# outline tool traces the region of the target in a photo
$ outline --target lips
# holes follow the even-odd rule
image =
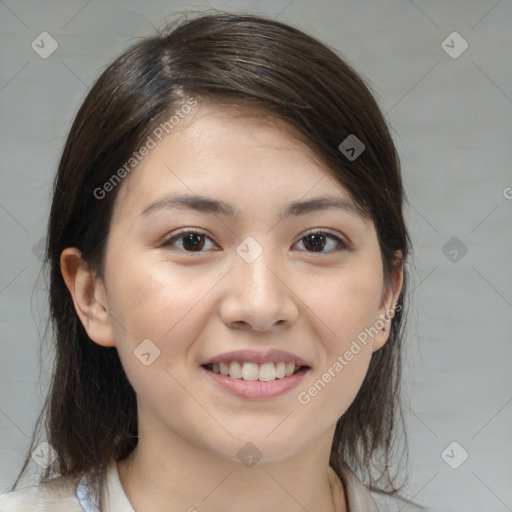
[[[221,365],[218,363],[211,363],[200,367],[203,375],[219,389],[227,392],[233,396],[245,400],[264,400],[276,398],[289,392],[300,384],[306,375],[311,371],[311,367],[303,367],[291,375],[280,378],[277,377],[267,381],[239,378],[234,378],[228,375],[220,374],[206,368],[215,364]],[[251,376],[251,370],[250,369],[248,377],[255,377],[255,373]],[[248,365],[258,366],[255,363],[244,363]]]

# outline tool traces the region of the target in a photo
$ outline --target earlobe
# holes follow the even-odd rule
[[[392,275],[390,284],[387,286],[383,295],[381,307],[379,311],[379,317],[375,324],[378,328],[378,332],[375,336],[373,342],[373,353],[383,347],[389,338],[391,325],[393,318],[395,314],[403,284],[403,263],[401,251],[397,251],[396,256],[395,270]]]
[[[61,252],[60,265],[63,278],[72,298],[76,312],[83,326],[91,340],[102,346],[109,347],[115,346],[115,342],[108,312],[108,304],[103,283],[82,259],[80,251],[76,248],[70,247]]]

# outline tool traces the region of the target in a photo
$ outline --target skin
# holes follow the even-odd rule
[[[334,504],[329,483],[328,461],[336,422],[353,400],[366,374],[372,352],[381,348],[389,337],[389,323],[307,404],[298,403],[297,394],[309,388],[348,349],[359,333],[376,323],[396,303],[402,286],[401,265],[385,288],[380,251],[373,222],[340,208],[313,212],[304,216],[281,218],[278,213],[289,202],[327,195],[351,200],[349,193],[282,123],[201,103],[123,180],[115,203],[102,280],[84,264],[76,247],[62,251],[61,270],[83,325],[92,340],[103,347],[115,346],[138,399],[139,444],[130,457],[118,464],[121,483],[136,512],[155,512],[163,510],[250,511],[347,510],[341,482],[336,478]],[[254,400],[236,398],[212,383],[203,373],[199,364],[216,355],[238,349],[264,350],[271,347],[293,352],[309,362],[311,369],[298,387],[272,399]],[[204,195],[230,203],[239,211],[234,218],[185,210],[155,209],[146,216],[140,214],[149,204],[172,193]],[[303,233],[312,228],[328,230],[352,248],[337,250],[337,241],[328,237],[322,253],[315,252]],[[193,228],[204,234],[202,252],[194,252],[181,237],[171,247],[162,244],[181,228]],[[264,250],[253,263],[247,263],[235,250],[248,235],[254,238]],[[159,357],[146,367],[133,352],[147,338],[161,351]],[[248,441],[254,444],[263,456],[252,468],[242,464],[236,454]]]

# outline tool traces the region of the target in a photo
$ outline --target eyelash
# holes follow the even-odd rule
[[[324,230],[313,229],[304,234],[297,243],[302,242],[304,238],[313,235],[326,235],[330,238],[334,239],[337,243],[338,247],[330,251],[322,251],[318,252],[310,251],[305,251],[314,254],[329,254],[345,250],[350,250],[348,244],[346,243],[337,236],[328,231]],[[182,239],[185,235],[194,234],[201,235],[211,240],[211,238],[204,232],[197,230],[188,229],[178,232],[161,244],[164,247],[171,247],[176,240]],[[190,254],[206,252],[204,251],[189,251],[183,250],[183,252]]]

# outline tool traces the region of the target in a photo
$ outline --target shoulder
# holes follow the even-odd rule
[[[39,485],[22,488],[6,493],[0,495],[0,512],[83,512],[76,495],[76,480],[66,477],[61,476],[49,480]]]

